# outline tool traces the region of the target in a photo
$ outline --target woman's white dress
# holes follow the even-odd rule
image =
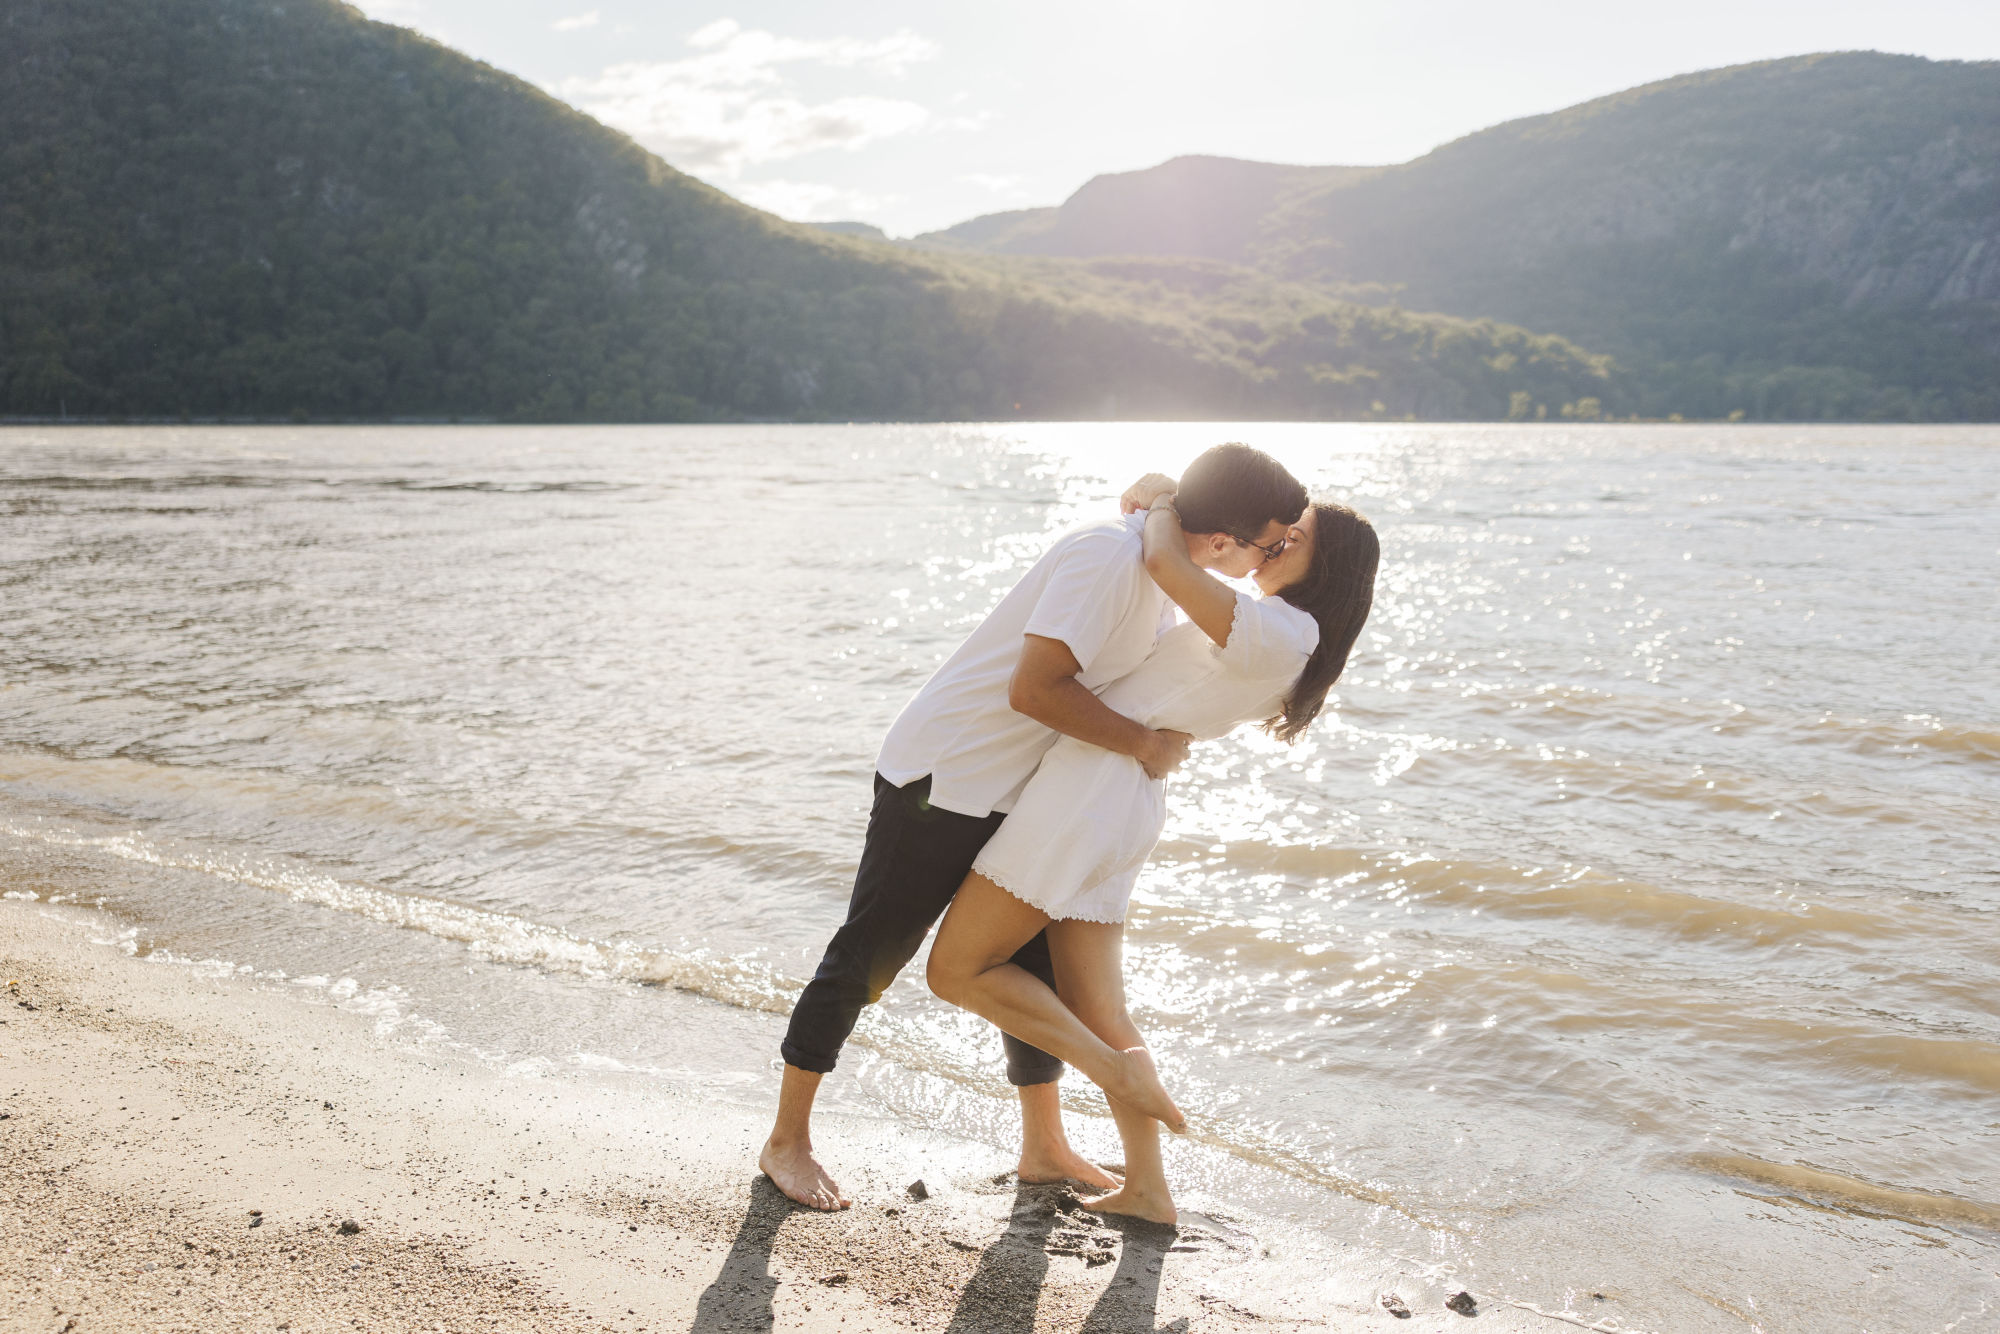
[[[1136,759],[1064,736],[1045,756],[1008,816],[974,861],[974,870],[1054,918],[1121,924],[1134,885],[1164,826],[1164,781],[1148,778]],[[1099,693],[1107,706],[1152,728],[1183,731],[1201,740],[1218,738],[1242,723],[1274,716],[1319,641],[1315,619],[1280,598],[1258,598],[1239,591],[1227,645],[1216,646],[1198,626],[1187,621],[1166,632],[1143,663]]]

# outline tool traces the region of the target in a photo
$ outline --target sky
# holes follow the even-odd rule
[[[670,163],[756,206],[799,221],[858,219],[903,237],[999,210],[1057,204],[1091,177],[1197,152],[1292,164],[1400,163],[1470,132],[1690,71],[1817,51],[1871,49],[1959,60],[2000,60],[2000,0],[1340,0],[1019,0],[979,4],[926,0],[359,0],[370,17],[411,27],[535,84],[632,136]]]

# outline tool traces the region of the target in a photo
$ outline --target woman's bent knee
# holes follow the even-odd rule
[[[934,949],[926,965],[926,984],[934,995],[948,1003],[957,1005],[965,994],[971,974],[962,962],[950,955],[942,955]]]

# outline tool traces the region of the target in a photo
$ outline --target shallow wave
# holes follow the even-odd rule
[[[1256,839],[1216,844],[1167,839],[1157,846],[1156,860],[1225,867],[1240,874],[1273,874],[1308,883],[1341,882],[1349,893],[1399,889],[1398,899],[1524,918],[1563,917],[1707,943],[1723,940],[1757,948],[1808,938],[1827,944],[1830,937],[1847,937],[1856,945],[1925,931],[1924,924],[1885,914],[1804,902],[1776,908],[1726,901],[1594,871],[1548,871],[1451,859],[1390,857],[1352,847],[1322,844],[1275,844]]]
[[[266,489],[296,487],[318,487],[429,492],[450,491],[526,494],[553,492],[602,492],[632,489],[637,483],[600,480],[545,480],[397,477],[344,477],[325,475],[225,473],[194,473],[122,476],[51,474],[12,476],[0,475],[0,486],[27,489],[152,492],[209,489]]]
[[[1651,737],[1675,728],[1696,728],[1727,736],[1762,736],[1806,744],[1833,745],[1864,754],[1926,752],[1940,759],[2000,763],[2000,729],[1980,724],[1954,723],[1927,713],[1887,719],[1846,716],[1833,713],[1789,714],[1730,701],[1611,691],[1584,685],[1551,683],[1528,688],[1497,686],[1464,693],[1461,698],[1469,706],[1519,722],[1545,718],[1561,720],[1589,732],[1620,731]],[[1344,702],[1343,713],[1394,722],[1394,712],[1369,709],[1363,701]]]
[[[1870,1216],[1889,1216],[1915,1222],[1967,1225],[2000,1231],[2000,1204],[1986,1203],[1943,1192],[1885,1186],[1836,1172],[1800,1165],[1785,1165],[1743,1155],[1705,1153],[1690,1156],[1686,1161],[1695,1169],[1776,1188],[1808,1202]]]
[[[667,986],[733,1005],[777,1013],[786,1013],[799,984],[749,960],[725,958],[700,951],[678,952],[626,942],[597,941],[521,917],[347,881],[275,859],[244,857],[131,833],[99,835],[5,823],[0,833],[53,846],[92,850],[137,863],[204,874],[284,895],[296,902],[347,913],[463,944],[481,958],[592,978]]]
[[[114,812],[118,818],[168,807],[178,812],[198,812],[205,824],[243,824],[261,835],[281,820],[337,837],[341,827],[392,832],[415,845],[444,835],[474,837],[492,848],[545,846],[553,837],[546,823],[526,814],[461,797],[398,791],[380,782],[302,780],[279,771],[169,762],[131,755],[80,758],[51,747],[0,748],[0,782],[29,785],[68,807]],[[640,861],[668,852],[729,860],[759,874],[807,882],[837,882],[851,874],[852,865],[782,839],[755,841],[600,818],[568,823],[563,831],[581,838],[609,836]],[[381,750],[393,740],[411,746],[451,744],[456,734],[425,737],[428,725],[405,718],[344,719],[347,730],[365,724],[375,732],[369,744]]]

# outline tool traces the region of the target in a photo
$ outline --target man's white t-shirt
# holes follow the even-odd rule
[[[1095,692],[1131,671],[1148,655],[1160,633],[1173,624],[1172,606],[1143,568],[1143,513],[1074,528],[1057,541],[904,707],[882,744],[876,767],[885,779],[900,787],[929,773],[931,805],[973,817],[1008,811],[1058,735],[1051,729],[1013,710],[1008,703],[1009,683],[1028,634],[1065,642],[1082,668],[1076,679]]]

